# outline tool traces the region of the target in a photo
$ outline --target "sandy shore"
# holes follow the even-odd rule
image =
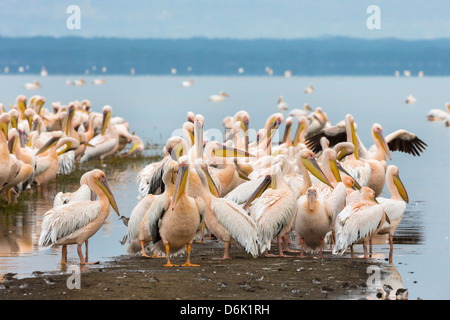
[[[252,257],[239,248],[232,247],[231,260],[221,260],[224,245],[213,240],[203,244],[194,243],[192,251],[191,262],[201,265],[197,267],[163,267],[166,258],[149,259],[138,256],[124,255],[99,264],[82,267],[80,273],[69,272],[73,267],[77,271],[78,265],[68,265],[59,272],[51,272],[35,271],[32,277],[17,280],[11,275],[6,275],[4,281],[0,282],[0,299],[21,300],[38,299],[61,300],[108,300],[112,299],[151,300],[302,300],[366,299],[374,295],[374,291],[368,289],[366,284],[369,276],[368,268],[375,265],[383,268],[387,265],[383,260],[351,258],[347,255],[337,257],[328,252],[320,259],[314,257],[300,258],[295,257],[281,258]],[[185,256],[173,258],[172,263],[182,265],[185,261]]]

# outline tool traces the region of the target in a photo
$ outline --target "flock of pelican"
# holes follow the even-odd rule
[[[129,132],[129,124],[122,117],[112,117],[112,106],[105,106],[101,113],[92,111],[90,100],[72,101],[62,106],[60,102],[53,103],[51,110],[45,107],[46,98],[39,96],[33,96],[29,99],[19,94],[13,106],[9,104],[10,110],[6,111],[5,105],[0,104],[0,125],[1,129],[0,140],[0,192],[4,193],[5,199],[8,203],[12,200],[16,201],[22,191],[36,187],[44,187],[54,180],[58,174],[68,175],[76,168],[77,164],[93,159],[98,159],[102,162],[108,156],[120,153],[129,143],[133,143],[130,152],[122,156],[126,156],[143,149],[143,142],[139,137]]]
[[[205,118],[200,114],[188,112],[186,121],[183,125],[183,136],[169,137],[163,150],[163,160],[146,165],[138,174],[139,200],[128,219],[126,240],[128,254],[140,254],[148,258],[167,257],[166,266],[173,266],[169,258],[181,253],[187,252],[186,266],[194,266],[190,261],[191,244],[196,240],[203,242],[206,235],[213,236],[225,245],[222,259],[231,259],[230,246],[235,244],[253,256],[284,256],[297,252],[299,257],[305,257],[305,253],[317,253],[320,258],[326,245],[336,256],[350,250],[353,257],[353,245],[362,244],[365,259],[372,255],[372,237],[384,234],[390,245],[389,262],[393,262],[393,237],[409,201],[407,191],[400,178],[398,167],[386,161],[392,160],[391,152],[400,151],[417,156],[425,150],[427,145],[413,133],[401,129],[385,136],[381,124],[374,123],[371,129],[373,144],[370,148],[365,147],[357,135],[354,117],[348,113],[337,125],[331,125],[325,112],[319,107],[314,111],[306,108],[285,118],[281,112],[269,116],[264,127],[259,130],[255,141],[249,141],[250,115],[244,110],[224,119],[225,141],[207,141],[203,136]],[[290,248],[292,234],[297,234],[301,251]],[[276,131],[282,129],[284,123],[283,141],[273,142]],[[389,198],[380,197],[385,184],[390,194]],[[298,123],[295,135],[291,134],[293,123]],[[274,253],[271,246],[278,248]]]

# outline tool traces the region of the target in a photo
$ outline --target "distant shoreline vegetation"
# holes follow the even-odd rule
[[[390,38],[372,40],[343,37],[326,37],[302,39],[258,39],[250,40],[195,38],[185,39],[126,39],[122,38],[40,37],[14,38],[0,37],[0,75],[9,74],[40,74],[43,67],[51,75],[82,74],[97,75],[103,74],[114,75],[167,75],[174,74],[187,76],[192,75],[215,75],[226,76],[243,74],[259,76],[268,74],[267,69],[273,70],[273,76],[283,76],[287,70],[294,76],[348,75],[352,76],[365,75],[393,75],[397,70],[402,77],[404,70],[408,70],[414,78],[422,70],[426,76],[443,76],[450,75],[450,39],[446,38],[423,40],[406,40]]]

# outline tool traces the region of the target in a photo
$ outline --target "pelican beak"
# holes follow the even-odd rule
[[[38,131],[39,129],[39,122],[36,118],[36,120],[31,121],[33,122],[30,121],[30,126],[31,130],[29,131]]]
[[[376,139],[378,139],[382,146],[385,152],[391,161],[392,159],[391,154],[389,148],[382,132],[383,131],[376,131],[374,132]]]
[[[106,111],[103,114],[102,131],[102,135],[105,135],[109,119],[110,119],[111,115],[111,113]]]
[[[288,139],[291,139],[290,132],[291,134],[292,123],[288,122],[287,124],[286,122],[286,126],[283,138],[283,143],[286,143]]]
[[[134,142],[131,149],[128,153],[121,155],[121,157],[127,157],[137,152],[139,147],[140,145],[141,147],[141,143],[139,142]]]
[[[355,179],[344,169],[339,161],[337,161],[336,164],[337,168],[346,175],[353,179],[354,183],[354,187],[358,190],[360,190],[362,188],[356,180],[357,179]]]
[[[336,159],[339,161],[340,161],[349,154],[345,152],[344,149],[341,149],[337,155]]]
[[[263,194],[263,193],[269,186],[271,184],[272,178],[270,175],[266,175],[264,179],[251,196],[247,201],[243,207],[244,210],[247,210],[250,206],[253,201],[257,198]]]
[[[36,155],[37,155],[41,154],[45,152],[54,146],[58,142],[60,138],[58,137],[59,138],[52,137],[52,138],[48,140],[46,144],[39,150],[37,151]]]
[[[11,117],[11,126],[16,129],[17,129],[17,118],[15,117]]]
[[[68,141],[64,143],[65,146],[66,147],[57,153],[58,156],[65,153],[66,152],[77,149],[74,147],[72,147],[72,143],[69,141]]]
[[[74,113],[75,111],[73,107],[69,108],[69,109],[64,122],[64,132],[67,136],[69,130],[70,124],[73,118]]]
[[[6,122],[2,122],[0,125],[0,128],[3,132],[7,140],[8,136],[8,124]]]
[[[341,178],[338,168],[337,163],[336,161],[331,161],[330,159],[330,167],[334,177],[338,183],[342,181]]]
[[[324,124],[321,118],[315,113],[313,114],[313,118],[317,120],[320,124],[322,127]]]
[[[216,197],[220,197],[220,194],[218,189],[211,176],[209,171],[207,167],[206,166],[203,168],[202,169],[206,175],[210,192]]]
[[[14,154],[15,149],[17,141],[16,136],[13,136],[12,138],[8,140],[8,149],[10,154]]]
[[[24,132],[20,130],[19,133],[20,140],[21,144],[21,147],[24,147],[26,145],[25,140],[25,136]]]
[[[196,158],[199,159],[203,158],[203,129],[202,125],[200,121],[196,120],[195,122],[194,129],[194,136],[196,148]]]
[[[120,218],[120,215],[119,210],[114,197],[112,193],[105,177],[103,177],[98,180],[95,180],[96,184],[100,187],[107,197],[109,201],[109,202],[114,210],[118,215]]]
[[[313,110],[310,106],[306,104],[305,107],[306,110],[309,111],[313,111]]]
[[[79,144],[83,144],[87,147],[95,147],[95,146],[87,142],[82,142]]]
[[[24,113],[26,108],[25,102],[21,100],[20,102],[19,100],[19,107],[22,113]]]
[[[174,209],[176,204],[181,196],[185,190],[188,178],[189,168],[189,166],[185,164],[180,164],[176,182],[175,185],[175,189],[174,194],[172,200],[172,212]]]
[[[39,99],[38,104],[37,114],[40,115],[42,108],[42,107],[44,103],[44,101],[40,100]]]
[[[245,151],[236,148],[225,146],[227,145],[223,145],[213,151],[214,155],[220,157],[235,157],[233,158],[243,157],[247,158],[250,157],[254,157],[253,155]]]
[[[356,133],[355,129],[354,124],[352,121],[350,125],[351,129],[351,132],[352,142],[354,146],[354,154],[357,160],[359,160],[358,148],[357,143]]]
[[[296,146],[300,143],[300,135],[303,131],[305,128],[305,123],[301,122],[303,123],[299,123],[297,130],[295,134],[294,141],[293,140],[293,145]]]
[[[225,141],[232,140],[238,132],[236,129],[231,129],[228,134],[225,138]]]
[[[393,178],[394,185],[395,185],[400,195],[405,202],[409,203],[409,198],[406,190],[399,176],[398,175],[394,175]]]
[[[332,185],[326,177],[322,170],[317,162],[317,160],[312,158],[302,158],[301,160],[303,164],[308,170],[308,171],[312,174],[318,179],[332,188],[334,187]]]

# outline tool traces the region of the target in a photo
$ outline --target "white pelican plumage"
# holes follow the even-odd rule
[[[288,109],[288,105],[286,101],[284,101],[284,99],[282,95],[281,95],[278,100],[277,105],[277,107],[280,112],[283,111],[289,110]]]
[[[120,216],[118,207],[106,179],[106,175],[101,170],[95,169],[88,176],[88,184],[90,189],[98,196],[99,200],[95,201],[85,200],[55,207],[45,213],[43,217],[39,242],[40,247],[44,248],[58,246],[62,246],[62,264],[66,264],[67,249],[67,245],[76,244],[80,262],[82,265],[87,263],[82,252],[82,244],[96,233],[102,226],[109,214],[111,205],[118,215]]]
[[[335,225],[335,232],[336,234],[335,245],[333,249],[333,254],[337,254],[342,255],[350,246],[352,258],[353,256],[353,245],[362,241],[364,252],[364,258],[368,258],[367,249],[366,245],[373,236],[377,233],[386,217],[385,213],[382,206],[374,201],[374,191],[366,186],[361,189],[361,196],[360,200],[354,202],[347,206],[337,215]]]
[[[115,129],[114,125],[112,125],[110,120],[112,112],[112,108],[108,105],[103,107],[103,116],[102,133],[94,137],[89,143],[93,147],[86,148],[84,153],[80,160],[81,163],[86,162],[93,159],[100,159],[101,162],[101,166],[103,166],[103,160],[109,156],[114,154],[118,148],[119,144],[119,139],[117,131]]]
[[[24,88],[27,90],[36,90],[40,88],[41,86],[41,84],[37,81],[35,81],[31,83],[25,83]]]
[[[210,102],[223,102],[225,101],[225,97],[229,97],[230,96],[226,93],[222,91],[218,94],[215,94],[210,96],[209,99]]]
[[[194,85],[194,81],[193,79],[189,79],[189,80],[182,81],[181,85],[184,87],[190,87]]]
[[[179,160],[179,168],[174,193],[171,201],[160,197],[155,200],[149,209],[148,217],[149,227],[154,245],[152,250],[162,250],[161,246],[165,247],[167,262],[165,266],[170,267],[175,266],[170,261],[170,256],[186,247],[187,257],[186,263],[181,266],[196,266],[190,262],[190,257],[191,245],[201,226],[205,211],[205,205],[203,200],[199,197],[195,199],[187,195],[186,188],[190,169],[189,158],[183,155]]]
[[[258,237],[260,245],[260,253],[264,252],[265,256],[274,256],[267,253],[270,250],[272,238],[277,237],[278,248],[280,257],[285,256],[282,247],[282,238],[291,231],[294,221],[297,208],[297,195],[285,181],[282,175],[282,170],[281,165],[277,164],[272,167],[272,174],[265,179],[246,203],[244,209],[248,208],[251,217],[257,226]]]
[[[336,215],[345,207],[347,190],[344,184],[340,181],[334,189],[328,199],[324,200],[319,197],[315,188],[311,187],[307,190],[306,195],[301,196],[298,201],[298,208],[295,221],[295,230],[298,234],[301,248],[301,252],[300,257],[304,257],[304,251],[311,252],[315,252],[319,248],[319,253],[318,258],[322,257],[323,242],[326,235],[331,229]]]
[[[201,160],[195,163],[195,168],[200,178],[202,185],[200,196],[204,201],[206,209],[204,218],[205,224],[209,231],[225,244],[224,254],[222,259],[230,259],[230,254],[231,242],[234,240],[249,253],[256,257],[258,253],[257,236],[256,225],[243,208],[227,199],[219,197],[219,192],[209,172],[208,167],[205,161]]]
[[[289,115],[289,116],[294,117],[299,117],[297,118],[304,116],[305,118],[308,114],[308,111],[312,111],[312,108],[307,104],[309,103],[304,103],[304,108],[302,109],[297,109],[299,108],[294,109],[293,108]]]
[[[431,109],[427,114],[427,119],[430,121],[445,121],[450,114],[450,102],[447,102],[445,106],[446,108],[446,110],[436,109]]]
[[[403,217],[403,214],[406,208],[406,204],[410,201],[406,190],[399,176],[399,169],[394,164],[387,167],[386,176],[386,183],[392,198],[377,197],[376,199],[383,208],[391,223],[384,222],[377,234],[383,235],[384,234],[388,234],[390,247],[389,259],[389,263],[392,263],[393,257],[393,236]]]
[[[406,104],[412,104],[416,103],[416,98],[411,94],[409,94],[406,99],[406,101],[405,99]]]
[[[307,88],[306,87],[304,91],[305,93],[306,94],[312,94],[314,92],[314,88],[312,84],[310,84]]]

